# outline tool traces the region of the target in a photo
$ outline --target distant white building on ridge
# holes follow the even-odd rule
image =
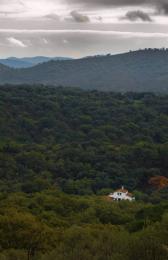
[[[132,193],[128,193],[130,192],[123,187],[125,186],[122,186],[122,188],[117,190],[110,194],[109,195],[110,198],[115,201],[124,201],[128,200],[126,201],[131,201],[135,200],[135,198]]]

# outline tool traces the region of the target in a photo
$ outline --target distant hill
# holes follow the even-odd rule
[[[6,59],[0,59],[0,64],[2,64],[8,66],[12,68],[28,68],[37,65],[41,63],[47,62],[51,60],[69,60],[72,58],[62,57],[52,57],[38,56],[36,57],[26,57],[22,58],[10,57]]]
[[[83,59],[72,60],[50,61],[36,66],[32,68],[14,70],[14,69],[0,71],[0,84],[8,83],[15,84],[27,83],[28,84],[39,84],[60,86],[67,86],[80,87],[86,89],[95,89],[107,91],[120,91],[124,92],[129,91],[135,91],[139,92],[144,91],[168,92],[168,50],[151,50],[143,50],[116,55],[99,56],[83,58]]]

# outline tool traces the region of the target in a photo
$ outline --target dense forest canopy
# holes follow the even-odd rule
[[[168,245],[167,241],[168,231],[168,159],[168,96],[156,95],[152,93],[109,93],[94,91],[85,91],[75,88],[61,88],[38,86],[12,86],[6,85],[0,87],[0,259],[5,260],[129,260],[163,260],[168,259]],[[111,202],[106,194],[124,184],[136,197],[136,202]]]
[[[84,91],[77,89],[45,87],[41,86],[23,86],[17,87],[5,86],[0,88],[0,133],[1,137],[0,152],[0,172],[1,180],[0,189],[3,191],[7,189],[14,191],[20,190],[26,192],[39,191],[51,185],[59,186],[65,192],[76,194],[89,194],[101,192],[105,189],[113,189],[123,184],[132,190],[137,189],[143,191],[147,190],[149,179],[155,176],[168,176],[167,170],[168,166],[168,96],[160,96],[149,93],[142,93],[138,94],[132,93],[123,94],[117,93],[108,93],[93,91]]]
[[[69,260],[79,260],[119,259],[134,260],[132,259],[145,260],[166,260],[168,256],[167,248],[168,222],[168,203],[162,203],[158,205],[145,204],[141,202],[129,203],[131,202],[112,203],[100,197],[84,197],[66,195],[55,190],[50,190],[39,193],[34,193],[30,195],[22,193],[1,194],[0,199],[0,240],[1,244],[0,253],[0,259],[9,260]]]

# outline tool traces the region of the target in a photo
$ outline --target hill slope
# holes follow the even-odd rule
[[[124,184],[130,190],[148,190],[148,183],[152,176],[168,176],[168,95],[158,95],[147,93],[128,93],[124,94],[93,91],[86,91],[70,88],[66,88],[23,86],[18,87],[12,86],[5,86],[0,88],[0,191],[8,189],[29,192],[34,190],[39,191],[38,187],[48,182],[59,187],[66,192],[80,195],[96,193],[104,189],[117,188]]]
[[[8,66],[12,68],[28,68],[37,65],[41,63],[47,62],[51,60],[70,60],[70,58],[62,57],[49,57],[41,56],[38,56],[34,57],[28,57],[22,58],[10,57],[6,59],[0,59],[0,64],[2,64]]]
[[[18,70],[2,71],[0,73],[0,84],[6,83],[19,84],[26,83],[31,84],[38,83],[48,85],[48,84],[58,86],[58,85],[67,86],[79,87],[87,89],[95,89],[109,91],[159,91],[163,92],[168,91],[168,51],[160,50],[145,50],[143,51],[131,52],[129,53],[111,56],[103,56],[89,57],[77,60],[55,61],[50,61],[46,63],[40,64],[32,68]]]

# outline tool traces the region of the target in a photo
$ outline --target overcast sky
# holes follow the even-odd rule
[[[59,56],[80,57],[90,55],[111,53],[113,54],[148,47],[168,47],[168,0],[0,0],[0,57],[19,56],[17,57],[42,55],[49,56]]]

